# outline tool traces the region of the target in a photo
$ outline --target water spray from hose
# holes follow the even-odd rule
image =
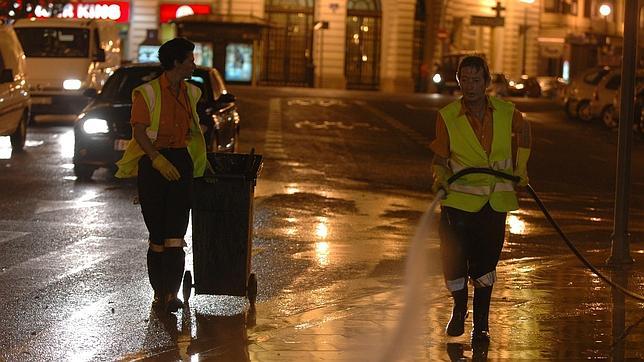
[[[444,190],[440,189],[435,196],[434,200],[422,216],[409,246],[405,271],[404,298],[404,305],[398,322],[387,341],[380,350],[378,360],[382,362],[405,360],[413,351],[413,347],[417,345],[417,340],[423,333],[419,333],[422,324],[426,298],[423,288],[419,287],[423,285],[427,269],[425,247],[425,242],[430,234],[432,217],[440,201],[446,194]],[[639,301],[644,301],[644,296],[635,293],[614,282],[602,273],[585,258],[560,228],[532,187],[528,184],[526,188],[546,218],[571,250],[583,264],[604,281],[624,294]],[[462,176],[473,173],[480,173],[492,175],[516,182],[520,181],[518,177],[487,168],[467,168],[456,173],[448,179],[449,185]]]

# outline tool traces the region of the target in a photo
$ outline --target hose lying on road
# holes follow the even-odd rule
[[[526,188],[529,193],[535,201],[546,218],[554,228],[572,252],[576,255],[579,260],[595,274],[607,283],[620,291],[626,295],[640,301],[644,301],[644,296],[635,293],[614,282],[602,273],[586,259],[568,238],[557,223],[552,217],[547,209],[532,187],[528,184]],[[494,170],[486,168],[467,168],[456,173],[448,179],[448,183],[451,183],[457,179],[465,175],[475,173],[481,173],[493,175],[499,177],[516,182],[519,182],[519,177],[507,174]]]

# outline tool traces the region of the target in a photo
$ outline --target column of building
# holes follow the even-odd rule
[[[415,5],[415,0],[390,0],[382,2],[382,8],[383,28],[381,48],[382,49],[381,64],[381,90],[386,91],[412,92],[414,87],[411,68],[412,60],[413,28]]]
[[[345,88],[344,65],[345,60],[346,12],[346,0],[318,0],[316,3],[316,20],[323,22],[314,32],[314,52],[315,74],[316,78],[315,83],[316,87],[341,89]]]
[[[159,0],[131,0],[131,7],[130,26],[128,32],[127,59],[135,61],[137,58],[138,46],[145,40],[147,31],[149,29],[158,29],[159,7]]]

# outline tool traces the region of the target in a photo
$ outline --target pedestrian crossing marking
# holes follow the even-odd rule
[[[35,212],[37,214],[55,211],[72,209],[101,206],[105,204],[104,202],[84,201],[73,200],[67,201],[59,201],[41,200]]]
[[[108,238],[106,237],[90,236],[49,253],[43,254],[6,268],[0,271],[0,278],[14,281],[14,297],[27,294],[45,287],[55,282],[80,272],[125,252],[138,247],[142,248],[145,244],[145,240],[141,239]]]
[[[1,231],[0,229],[0,244],[7,242],[11,240],[19,238],[31,234],[28,232],[21,232],[5,231]]]
[[[269,112],[268,123],[266,132],[265,151],[264,156],[268,158],[281,159],[286,159],[288,158],[283,147],[282,128],[281,122],[282,124],[281,98],[271,98],[269,104]]]

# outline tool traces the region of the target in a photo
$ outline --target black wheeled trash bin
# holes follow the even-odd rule
[[[247,296],[252,307],[254,307],[257,293],[257,281],[255,275],[250,272],[253,229],[253,202],[256,180],[262,166],[262,155],[251,154],[227,153],[208,153],[207,157],[214,170],[214,176],[207,171],[204,177],[195,179],[194,187],[192,218],[193,261],[194,283],[190,271],[184,272],[183,291],[184,300],[188,301],[193,286],[196,294]]]

